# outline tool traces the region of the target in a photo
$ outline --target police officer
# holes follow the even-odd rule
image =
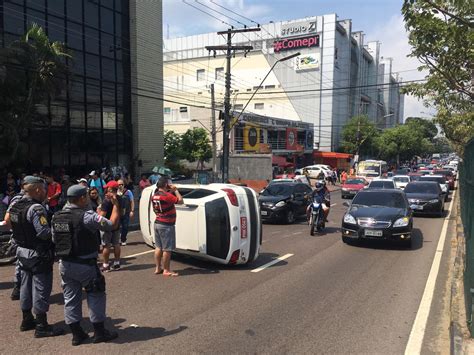
[[[12,198],[5,214],[4,219],[0,224],[1,226],[5,226],[11,230],[10,212],[11,208],[23,197],[25,193],[23,187],[24,183],[22,179],[21,184],[21,191]],[[21,275],[21,271],[18,260],[15,265],[15,273],[13,281],[14,281],[14,287],[10,296],[11,300],[20,300]],[[14,247],[16,246],[15,240],[16,239],[12,238],[11,242]]]
[[[55,243],[56,254],[60,259],[59,266],[65,303],[64,311],[65,315],[65,321],[69,326],[73,335],[72,342],[73,347],[79,345],[89,337],[80,324],[82,317],[82,287],[86,291],[90,317],[94,330],[93,342],[98,343],[110,341],[118,336],[116,332],[105,329],[104,324],[106,317],[106,306],[105,279],[97,265],[99,242],[96,235],[97,230],[110,231],[117,229],[120,217],[120,208],[117,199],[112,199],[113,206],[112,213],[109,220],[93,211],[87,208],[89,204],[88,192],[86,187],[81,185],[72,185],[67,191],[67,197],[68,201],[62,210],[54,214],[52,221],[53,239]]]
[[[32,176],[26,176],[24,180],[24,188],[25,194],[10,210],[9,214],[13,232],[13,237],[18,246],[17,251],[18,262],[21,270],[21,281],[20,304],[23,315],[23,319],[20,327],[20,331],[25,331],[35,329],[35,337],[49,337],[63,334],[63,330],[54,328],[47,323],[47,313],[49,309],[49,298],[52,290],[53,272],[52,266],[54,261],[53,248],[51,237],[51,231],[47,221],[47,212],[41,204],[46,198],[45,183],[43,179]],[[36,321],[33,317],[32,308],[36,316]]]

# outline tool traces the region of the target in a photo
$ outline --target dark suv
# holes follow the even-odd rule
[[[259,197],[259,201],[261,212],[262,221],[276,220],[285,222],[289,224],[293,223],[297,217],[306,215],[307,202],[312,192],[311,187],[306,184],[300,182],[282,181],[281,182],[273,181],[262,191]]]

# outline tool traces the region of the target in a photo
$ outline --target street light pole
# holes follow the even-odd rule
[[[212,110],[211,115],[212,120],[211,125],[212,151],[212,160],[213,174],[217,173],[216,160],[217,149],[216,134],[215,109],[214,84],[210,84],[211,92],[211,102],[212,100],[211,106]]]

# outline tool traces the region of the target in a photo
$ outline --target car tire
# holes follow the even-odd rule
[[[347,244],[351,244],[352,239],[348,237],[344,236],[342,236],[342,239],[343,243]]]
[[[295,221],[295,216],[293,210],[289,209],[286,214],[286,223],[289,224],[293,224]]]

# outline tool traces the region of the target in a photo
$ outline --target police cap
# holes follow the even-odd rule
[[[72,197],[72,198],[76,197],[80,197],[87,194],[87,189],[86,187],[82,185],[76,184],[77,185],[73,185],[67,189],[67,197]]]
[[[24,178],[22,183],[26,185],[33,184],[45,184],[45,182],[42,178],[30,175],[29,175]]]

